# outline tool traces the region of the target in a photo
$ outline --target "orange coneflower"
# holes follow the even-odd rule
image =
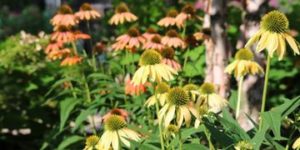
[[[115,10],[115,13],[109,21],[109,23],[114,25],[123,24],[125,22],[132,22],[138,19],[137,18],[134,14],[131,13],[129,9],[125,3],[120,3]]]
[[[61,42],[59,42],[52,40],[51,39],[45,50],[45,52],[46,54],[52,51],[61,49],[63,47],[63,43]]]
[[[60,65],[63,66],[72,66],[77,64],[81,62],[82,61],[82,57],[76,55],[74,56],[69,56],[64,59],[61,63]]]
[[[185,42],[181,39],[179,35],[175,30],[171,29],[171,31],[170,29],[162,39],[162,43],[167,46],[169,47],[180,48],[184,48],[186,47]]]
[[[74,41],[75,39],[74,33],[71,31],[70,27],[62,26],[58,26],[56,30],[51,34],[51,40],[52,40],[65,43]]]
[[[167,14],[167,16],[161,19],[158,23],[159,26],[167,27],[176,25],[176,17],[178,14],[177,10],[173,9],[171,9]]]
[[[108,118],[113,115],[117,115],[121,117],[125,120],[127,120],[129,115],[129,114],[126,110],[117,108],[115,108],[113,109],[108,112],[102,117],[104,123],[105,121],[106,123],[107,118]]]
[[[182,27],[184,26],[184,22],[188,19],[189,19],[195,15],[196,11],[193,5],[189,4],[186,4],[182,9],[180,13],[177,15],[176,20],[176,24],[178,27]]]
[[[152,37],[151,40],[149,40],[144,44],[143,49],[153,49],[161,51],[165,46],[161,43],[161,37],[158,35],[156,35]]]
[[[127,49],[132,49],[141,47],[142,45],[145,41],[144,37],[141,36],[139,32],[140,31],[135,28],[130,28],[128,31],[128,33],[120,36],[115,40],[117,41],[116,43],[112,45],[112,48],[116,50]]]
[[[128,75],[125,79],[125,94],[134,95],[139,95],[145,92],[146,90],[146,88],[144,84],[136,85],[134,85],[131,81],[130,77]]]
[[[74,32],[74,37],[76,40],[81,39],[86,40],[84,39],[89,39],[92,37],[90,35],[83,33],[80,31],[78,30]]]
[[[173,48],[168,47],[166,48],[165,48],[161,51],[161,55],[164,57],[162,61],[165,64],[171,67],[177,71],[181,70],[181,66],[175,59],[174,61],[174,56],[175,52]]]
[[[53,50],[48,53],[47,56],[48,59],[53,60],[60,59],[64,56],[71,53],[71,50],[67,48],[63,48],[65,49],[57,50]]]
[[[73,13],[73,12],[70,6],[65,4],[63,5],[59,8],[59,9],[57,13],[50,21],[53,26],[74,26],[79,23],[78,22],[78,21]]]
[[[87,3],[83,3],[80,8],[79,12],[77,12],[76,11],[75,16],[81,20],[87,20],[87,21],[96,19],[101,17],[101,16],[96,10],[92,8],[91,4]]]
[[[144,32],[142,36],[146,38],[147,40],[151,40],[152,37],[156,35],[159,35],[156,30],[150,27],[150,29],[149,27],[145,33]]]

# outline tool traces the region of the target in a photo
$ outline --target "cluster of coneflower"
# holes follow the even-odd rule
[[[145,102],[145,106],[150,107],[155,106],[160,135],[161,149],[165,149],[169,141],[172,136],[180,136],[180,130],[183,125],[189,127],[192,122],[196,128],[201,122],[202,117],[209,112],[218,113],[227,105],[227,101],[217,93],[215,85],[211,83],[204,83],[200,86],[193,84],[188,84],[184,86],[172,86],[168,82],[174,79],[180,70],[182,66],[174,59],[175,49],[184,49],[188,46],[183,39],[184,34],[180,35],[174,27],[180,28],[185,28],[186,21],[194,17],[196,12],[192,5],[188,5],[184,6],[180,13],[173,9],[168,12],[167,16],[159,21],[158,25],[169,29],[164,36],[159,35],[155,30],[151,28],[144,34],[140,34],[139,30],[135,27],[130,28],[127,33],[118,37],[112,47],[115,50],[124,50],[134,52],[138,50],[143,50],[139,62],[139,67],[134,74],[132,80],[128,79],[126,83],[126,94],[139,94],[145,91],[144,84],[151,84],[154,92],[152,96]],[[232,74],[239,80],[239,87],[238,102],[236,110],[236,118],[239,114],[239,106],[241,102],[241,88],[243,84],[243,79],[248,75],[253,75],[266,73],[262,110],[263,113],[266,99],[268,73],[270,68],[270,60],[275,53],[282,59],[286,50],[285,39],[292,48],[296,54],[299,54],[299,47],[295,40],[289,35],[288,28],[288,21],[284,14],[278,11],[271,11],[262,18],[261,25],[261,29],[249,41],[246,46],[235,54],[235,60],[226,67],[225,72]],[[82,33],[73,31],[75,27],[80,19],[89,19],[101,17],[92,13],[83,15],[79,15],[81,11],[94,11],[87,5],[83,5],[80,11],[74,15],[70,7],[63,5],[56,16],[51,20],[55,31],[52,35],[51,39],[55,46],[46,50],[50,59],[64,58],[62,65],[79,63],[81,59],[75,49],[76,45],[75,41],[79,39],[84,39]],[[124,145],[128,147],[131,146],[129,140],[139,141],[141,137],[138,133],[127,127],[127,119],[128,115],[126,111],[118,109],[111,111],[103,117],[104,127],[104,132],[100,138],[95,135],[87,138],[85,150],[100,149],[111,149],[118,150]],[[127,22],[133,22],[138,19],[129,9],[125,3],[122,3],[115,8],[115,13],[109,21],[110,24],[117,25]],[[257,49],[258,52],[267,49],[268,55],[267,67],[265,72],[254,60],[254,55],[249,46],[258,40]],[[68,46],[73,44],[73,48],[60,49],[63,45]],[[182,149],[182,142],[178,148]]]
[[[45,50],[48,59],[53,60],[62,59],[61,66],[71,66],[77,64],[81,62],[83,57],[79,55],[81,54],[77,48],[76,43],[78,40],[82,40],[91,39],[90,35],[81,32],[78,28],[78,24],[81,22],[85,22],[89,23],[89,21],[97,19],[101,17],[101,16],[97,11],[93,9],[91,5],[85,2],[80,8],[79,12],[74,13],[72,9],[69,5],[65,4],[60,7],[57,12],[50,21],[53,26],[53,32],[51,36],[49,44]]]

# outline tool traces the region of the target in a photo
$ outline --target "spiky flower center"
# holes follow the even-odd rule
[[[182,88],[178,87],[174,87],[176,88],[173,88],[169,91],[168,96],[168,101],[172,104],[176,105],[177,106],[186,105],[189,101],[189,96],[187,92]]]
[[[171,124],[167,126],[167,131],[170,133],[174,133],[174,134],[178,133],[179,129],[176,125],[172,124]]]
[[[191,83],[186,85],[185,84],[184,88],[187,92],[188,91],[198,90],[198,86],[194,84]]]
[[[184,13],[188,14],[193,16],[196,12],[195,7],[194,9],[193,5],[189,4],[186,4],[182,9],[181,11]]]
[[[242,49],[240,49],[235,55],[235,59],[240,60],[253,60],[254,56],[252,52],[251,51],[251,50],[244,48]]]
[[[215,88],[214,84],[210,83],[203,83],[200,87],[200,93],[203,94],[211,94],[215,92]]]
[[[160,44],[161,42],[161,40],[160,36],[156,35],[152,37],[151,40],[154,44],[155,43]]]
[[[161,53],[164,58],[173,59],[173,58],[175,54],[175,52],[173,48],[167,47],[165,48],[161,51]]]
[[[114,115],[110,115],[112,116],[108,116],[110,117],[106,119],[104,125],[105,123],[105,129],[110,131],[114,131],[119,130],[127,126],[126,122],[125,122],[124,118],[120,117],[122,116]]]
[[[64,26],[58,26],[57,31],[62,32],[66,32],[71,30],[70,27]]]
[[[149,33],[154,34],[158,32],[154,29],[150,27],[151,28],[148,28],[146,32]]]
[[[146,52],[145,50],[141,56],[139,63],[139,64],[143,66],[146,65],[153,65],[161,63],[161,59],[162,59],[160,54],[157,51],[153,50],[146,50]]]
[[[289,22],[286,16],[282,13],[276,10],[272,11],[263,16],[263,17],[260,24],[262,28],[263,29],[272,32],[278,33],[282,33],[287,32],[289,26]]]
[[[168,11],[167,16],[169,17],[173,17],[173,18],[177,16],[178,14],[177,10],[173,9],[172,9]]]
[[[177,34],[176,30],[172,29],[168,31],[167,31],[166,35],[169,37],[179,37],[178,32]]]
[[[170,90],[170,86],[166,83],[164,82],[160,82],[156,87],[156,91],[158,94],[162,94],[168,92]]]
[[[89,136],[86,140],[86,146],[91,147],[97,145],[99,141],[99,137],[95,135],[91,135],[93,136]]]
[[[130,28],[128,31],[128,35],[132,37],[138,37],[140,34],[138,29],[133,27],[134,28]]]
[[[92,9],[92,8],[90,4],[89,3],[85,3],[81,5],[80,10],[87,11],[93,10]]]
[[[65,4],[61,6],[58,11],[59,14],[72,14],[73,13],[72,9],[69,5]]]
[[[116,13],[120,13],[129,12],[129,9],[125,3],[120,3],[117,7],[115,11]]]

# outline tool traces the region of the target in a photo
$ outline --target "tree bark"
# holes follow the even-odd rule
[[[258,122],[259,116],[259,109],[261,101],[263,86],[263,77],[255,76],[248,76],[245,80],[243,86],[243,91],[242,95],[243,95],[241,107],[241,114],[238,119],[238,121],[244,130],[249,130],[255,126],[251,123],[246,115],[247,114],[254,121]],[[242,0],[242,7],[245,12],[245,15],[243,19],[243,23],[240,27],[241,34],[236,46],[237,49],[243,48],[246,43],[251,36],[258,31],[260,19],[262,15],[266,13],[268,6],[268,0]],[[255,55],[255,59],[261,66],[265,66],[265,59],[263,55],[255,52],[253,46],[252,49]]]
[[[204,28],[210,28],[211,34],[210,39],[205,42],[206,46],[206,63],[207,67],[206,72],[206,77],[205,81],[214,83],[217,87],[219,94],[224,97],[228,97],[229,85],[229,77],[224,71],[225,68],[228,62],[228,57],[230,50],[230,44],[227,38],[225,21],[226,17],[227,4],[227,0],[207,0],[205,6],[206,4],[206,14],[204,18]]]

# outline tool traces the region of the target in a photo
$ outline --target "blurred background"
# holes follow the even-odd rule
[[[56,101],[47,99],[50,85],[54,84],[57,77],[57,66],[44,61],[44,55],[42,52],[30,51],[23,52],[24,48],[35,49],[34,45],[30,47],[24,47],[14,41],[20,40],[21,31],[35,35],[41,34],[42,31],[49,35],[53,31],[49,21],[60,5],[66,3],[72,6],[73,10],[78,10],[81,4],[85,2],[91,3],[94,8],[101,13],[103,17],[99,20],[92,22],[92,35],[94,43],[101,43],[105,48],[110,48],[110,41],[123,32],[125,27],[117,28],[108,24],[108,20],[112,15],[114,6],[121,2],[126,2],[133,13],[137,15],[139,19],[135,26],[138,26],[140,30],[145,31],[150,26],[159,30],[156,24],[158,20],[164,16],[168,9],[173,8],[180,10],[184,3],[188,2],[193,4],[197,10],[197,14],[203,18],[203,22],[193,24],[186,32],[192,34],[206,29],[211,30],[211,26],[205,26],[205,17],[209,12],[206,11],[207,0],[187,0],[189,1],[178,0],[90,0],[0,0],[0,7],[0,112],[0,149],[13,150],[52,149],[58,145],[66,136],[57,132],[57,124],[59,124],[59,108]],[[237,48],[241,48],[253,32],[257,30],[260,18],[264,14],[268,11],[274,9],[278,9],[285,13],[290,21],[291,34],[299,41],[300,21],[300,0],[222,0],[223,7],[220,11],[223,18],[220,22],[227,34],[225,38],[228,55],[233,55]],[[269,100],[268,98],[267,109],[282,103],[281,98],[292,98],[299,94],[300,76],[300,61],[299,57],[293,57],[293,54],[288,50],[288,58],[280,62],[273,60],[270,76]],[[263,78],[259,77],[255,77],[245,80],[245,93],[253,97],[246,97],[247,103],[243,108],[256,119],[260,108],[260,101]],[[184,70],[183,77],[198,80],[204,80],[208,75],[205,71],[192,68],[187,68],[190,70]],[[266,59],[257,53],[257,61],[264,65]],[[204,59],[199,62],[195,60],[194,64],[202,67],[206,63]],[[233,89],[236,89],[236,80],[230,80]],[[236,90],[233,90],[230,95],[224,95],[229,98],[236,94]],[[241,118],[244,128],[249,129],[247,123]],[[209,49],[208,45],[204,43],[202,48]],[[79,147],[83,147],[84,142],[78,142]],[[86,31],[85,26],[82,24],[82,30]],[[48,42],[46,41],[41,41],[42,45]]]

